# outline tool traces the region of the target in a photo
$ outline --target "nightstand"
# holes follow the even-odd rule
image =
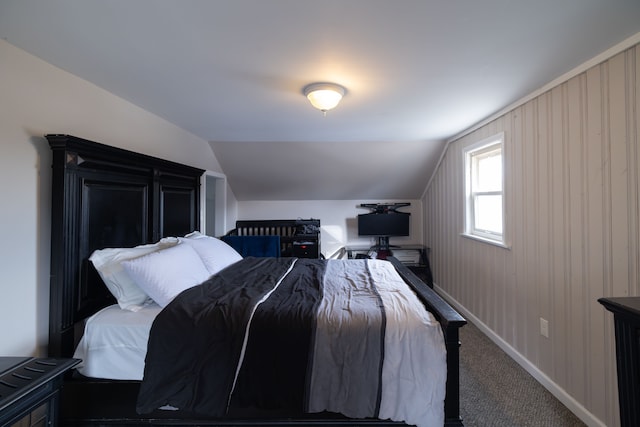
[[[34,426],[57,426],[59,396],[59,392],[63,382],[64,374],[81,361],[76,359],[34,358],[26,357],[0,357],[0,425],[27,427]]]

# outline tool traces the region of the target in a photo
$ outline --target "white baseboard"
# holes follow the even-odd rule
[[[604,423],[590,412],[550,378],[499,336],[495,332],[443,290],[434,283],[434,290],[465,317],[493,341],[499,347],[513,359],[572,412],[589,427],[607,427]]]

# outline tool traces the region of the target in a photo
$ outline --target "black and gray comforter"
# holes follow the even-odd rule
[[[183,292],[160,313],[154,322],[149,339],[144,376],[138,399],[137,412],[145,413],[167,406],[206,416],[223,417],[231,406],[311,412],[332,411],[356,418],[374,417],[404,421],[421,426],[442,425],[446,376],[445,350],[440,327],[386,261],[366,260],[319,260],[288,258],[254,258],[248,257],[227,268],[200,285]]]

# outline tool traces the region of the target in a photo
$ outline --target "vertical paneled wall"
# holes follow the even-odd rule
[[[436,285],[481,322],[538,371],[568,400],[595,420],[609,426],[619,426],[613,325],[612,316],[596,300],[603,296],[640,296],[640,150],[638,146],[640,127],[640,49],[637,45],[582,73],[504,114],[498,118],[451,143],[424,197],[425,242],[431,249],[431,261]],[[505,193],[507,207],[505,221],[511,248],[506,249],[462,237],[463,223],[463,146],[500,132],[505,131],[506,178]],[[549,321],[549,339],[540,334],[540,317]]]

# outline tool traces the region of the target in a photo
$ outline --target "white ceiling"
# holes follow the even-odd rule
[[[142,107],[209,141],[238,200],[419,199],[444,146],[444,141],[640,31],[640,0],[134,0],[0,0],[0,36],[14,45]],[[301,94],[307,83],[332,81],[348,88],[341,104],[324,117]]]

